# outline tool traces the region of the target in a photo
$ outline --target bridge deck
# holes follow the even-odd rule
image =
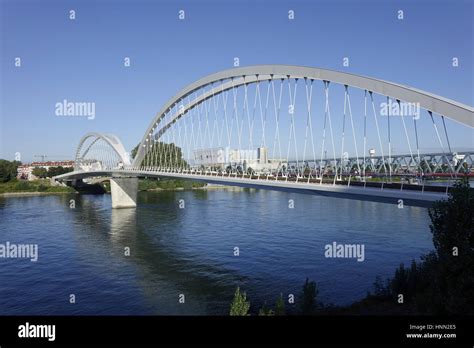
[[[402,199],[404,205],[425,206],[430,206],[434,201],[446,199],[447,197],[446,192],[440,192],[418,191],[403,189],[403,186],[399,189],[383,187],[369,187],[350,185],[336,185],[325,183],[316,183],[312,182],[308,183],[306,179],[302,182],[268,179],[265,177],[256,178],[244,177],[239,177],[232,175],[212,175],[203,173],[197,174],[169,172],[163,172],[140,170],[111,170],[109,171],[96,171],[92,172],[78,171],[72,172],[55,177],[57,181],[66,181],[97,177],[114,177],[171,178],[189,180],[193,180],[210,183],[234,186],[309,194],[329,196],[336,197],[398,204],[399,200]]]

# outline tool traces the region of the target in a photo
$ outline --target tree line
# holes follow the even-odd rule
[[[73,168],[71,167],[53,166],[55,167],[50,167],[47,169],[43,167],[37,167],[33,168],[32,174],[37,177],[40,178],[51,178],[51,177],[67,173],[73,171]]]
[[[9,181],[16,180],[17,176],[17,169],[22,163],[18,161],[9,161],[4,159],[0,159],[0,182],[4,183]],[[67,173],[73,171],[73,168],[67,168],[60,166],[56,166],[54,167],[49,167],[48,169],[41,167],[37,167],[33,168],[32,174],[39,178],[44,178],[51,177]]]
[[[9,161],[4,159],[0,159],[0,182],[7,182],[12,180],[16,178],[17,176],[17,169],[20,164],[21,166],[21,162],[17,161]]]

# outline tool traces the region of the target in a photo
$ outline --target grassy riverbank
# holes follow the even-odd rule
[[[139,191],[144,191],[157,190],[162,189],[162,190],[185,189],[201,188],[206,186],[205,183],[187,180],[174,180],[164,179],[158,180],[144,179],[139,181],[139,185],[138,187]]]
[[[27,181],[14,179],[6,182],[0,182],[0,195],[5,196],[40,195],[44,194],[67,193],[72,193],[76,192],[74,188],[62,186],[51,186],[49,179],[42,179],[31,181]],[[204,183],[186,180],[174,180],[164,179],[160,180],[144,179],[139,179],[139,191],[179,190],[200,189],[210,189],[225,188],[225,186],[217,186],[213,185],[209,186]],[[105,188],[106,192],[110,192],[110,182],[105,182],[101,184]]]
[[[26,181],[13,179],[9,181],[0,183],[0,194],[6,195],[19,194],[17,195],[25,194],[29,194],[38,193],[42,194],[55,193],[72,193],[76,191],[71,187],[57,186],[52,186],[49,180],[45,179],[41,179],[32,181]]]
[[[138,183],[138,191],[148,191],[171,190],[177,190],[194,189],[207,188],[206,183],[197,182],[193,181],[185,180],[163,179],[159,180],[149,179],[140,179]],[[110,193],[110,182],[101,183],[106,191],[106,192]]]

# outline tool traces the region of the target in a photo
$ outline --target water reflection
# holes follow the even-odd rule
[[[389,277],[400,262],[408,262],[432,249],[427,209],[415,207],[400,209],[395,205],[281,192],[239,189],[235,190],[205,190],[141,192],[136,209],[111,209],[110,195],[70,195],[0,198],[0,236],[2,240],[36,242],[40,243],[40,260],[35,266],[18,262],[5,262],[0,271],[0,312],[9,314],[226,314],[235,288],[241,286],[257,308],[265,301],[270,303],[281,294],[298,294],[306,276],[317,281],[322,302],[349,303],[364,296],[377,275]],[[366,258],[364,262],[324,258],[324,245],[333,242],[365,243]],[[80,301],[72,308],[64,299],[73,291]],[[187,297],[184,305],[178,303],[178,297],[182,292]],[[242,255],[234,258],[233,249],[237,245]],[[75,209],[70,208],[70,199],[75,199]],[[294,200],[294,207],[289,209],[289,200]],[[130,256],[125,255],[126,248],[130,249]],[[184,202],[184,209],[180,208],[180,201]]]
[[[179,245],[171,246],[163,242],[167,228],[178,219],[179,208],[174,194],[144,195],[140,199],[140,209],[104,209],[102,203],[109,204],[91,196],[84,196],[81,201],[81,214],[76,214],[79,239],[83,257],[91,261],[94,257],[97,247],[107,250],[114,259],[96,266],[104,269],[105,272],[113,272],[112,268],[119,263],[128,263],[139,273],[139,277],[134,277],[146,298],[146,304],[152,314],[197,314],[216,313],[216,308],[226,308],[236,285],[245,279],[236,272],[229,271],[215,264],[205,264],[181,252]],[[183,292],[186,297],[186,306],[177,306],[178,296]],[[193,196],[204,199],[202,192],[193,192]],[[210,296],[214,298],[212,308],[207,308]],[[180,230],[176,230],[174,240],[179,241]],[[220,280],[215,283],[214,274],[220,274]],[[125,248],[130,251],[130,256],[125,255]],[[221,304],[216,307],[215,298]]]

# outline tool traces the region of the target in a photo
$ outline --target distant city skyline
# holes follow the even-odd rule
[[[273,2],[229,1],[224,4],[217,1],[124,1],[114,2],[66,1],[18,1],[2,0],[0,9],[2,49],[1,76],[0,158],[13,160],[18,152],[23,162],[39,160],[34,155],[48,155],[47,160],[72,159],[80,138],[88,131],[117,134],[129,151],[138,144],[151,120],[166,101],[188,84],[213,72],[234,67],[234,58],[239,58],[240,66],[259,64],[284,64],[320,67],[374,77],[418,88],[469,105],[474,105],[473,75],[473,4],[467,1],[428,1],[361,1],[356,3],[349,1],[279,1]],[[474,149],[473,130],[448,121],[452,149]],[[61,117],[57,105],[65,100],[94,104],[94,117]],[[394,143],[395,153],[406,153],[408,149],[398,148]],[[438,145],[434,136],[430,133],[433,149]],[[288,20],[288,11],[294,11],[294,20]],[[343,66],[344,57],[349,58],[349,66]],[[184,11],[184,20],[179,20],[180,10]],[[69,19],[71,9],[76,19]],[[399,19],[399,10],[403,11],[403,19]],[[429,140],[424,149],[430,151]],[[454,57],[459,64],[453,67]]]

